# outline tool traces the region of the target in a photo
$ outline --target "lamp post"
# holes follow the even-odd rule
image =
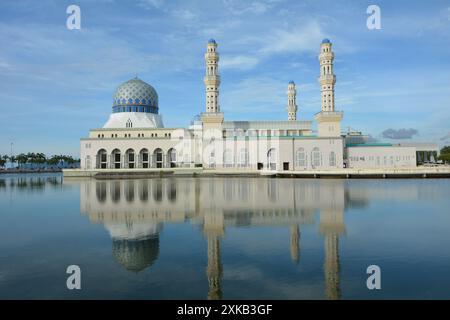
[[[13,142],[11,142],[10,145],[10,157],[11,169],[13,166]]]

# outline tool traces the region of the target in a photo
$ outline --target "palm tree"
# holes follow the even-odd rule
[[[35,159],[36,163],[45,163],[47,161],[46,156],[44,153],[38,153],[35,155]]]
[[[4,167],[6,163],[7,159],[6,161],[5,156],[0,156],[0,167]]]
[[[28,154],[20,153],[22,154],[17,155],[15,158],[17,161],[19,165],[19,169],[22,163],[23,164],[24,164],[28,162],[29,157],[30,153]]]

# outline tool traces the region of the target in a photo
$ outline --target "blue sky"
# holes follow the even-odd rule
[[[33,151],[50,155],[56,153],[79,154],[79,138],[88,135],[88,129],[102,127],[111,112],[112,94],[117,86],[136,75],[154,86],[158,92],[160,109],[166,127],[185,127],[195,115],[204,110],[204,53],[207,40],[214,37],[219,44],[218,50],[221,55],[220,68],[222,80],[220,101],[227,120],[286,119],[286,99],[287,82],[295,80],[298,90],[299,120],[310,120],[320,109],[320,93],[317,81],[319,70],[317,56],[321,40],[326,37],[332,40],[335,52],[336,94],[336,108],[345,112],[342,128],[350,127],[371,135],[377,140],[393,142],[428,141],[450,145],[450,1],[424,1],[258,0],[251,1],[235,0],[143,0],[131,1],[109,0],[60,1],[54,0],[26,1],[1,0],[0,8],[0,103],[0,154],[10,153],[10,142],[14,143],[14,153]],[[382,30],[370,30],[366,28],[367,6],[375,3],[381,7]],[[75,3],[81,7],[81,30],[67,30],[66,25],[66,7]],[[397,140],[384,137],[382,132],[389,129],[413,133],[412,139]]]

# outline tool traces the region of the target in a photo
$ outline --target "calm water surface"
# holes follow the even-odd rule
[[[60,174],[46,175],[0,175],[0,298],[47,299],[51,298],[174,299],[393,299],[437,298],[450,299],[450,180],[319,180],[255,178],[163,178],[130,180],[63,179]],[[371,291],[366,288],[366,268],[373,264],[381,266],[382,290]],[[66,287],[66,267],[74,264],[80,266],[82,274],[82,289],[70,291]]]

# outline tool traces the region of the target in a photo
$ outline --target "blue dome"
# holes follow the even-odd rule
[[[288,82],[290,83],[288,84],[295,84],[293,80],[292,80]]]
[[[207,42],[210,43],[216,44],[216,41],[213,39],[211,39]]]
[[[331,42],[328,38],[324,38],[326,39],[323,39],[322,44],[328,43],[332,43]]]
[[[120,112],[144,112],[158,114],[158,96],[156,90],[150,85],[136,77],[120,85],[116,90],[113,96],[113,113]]]

